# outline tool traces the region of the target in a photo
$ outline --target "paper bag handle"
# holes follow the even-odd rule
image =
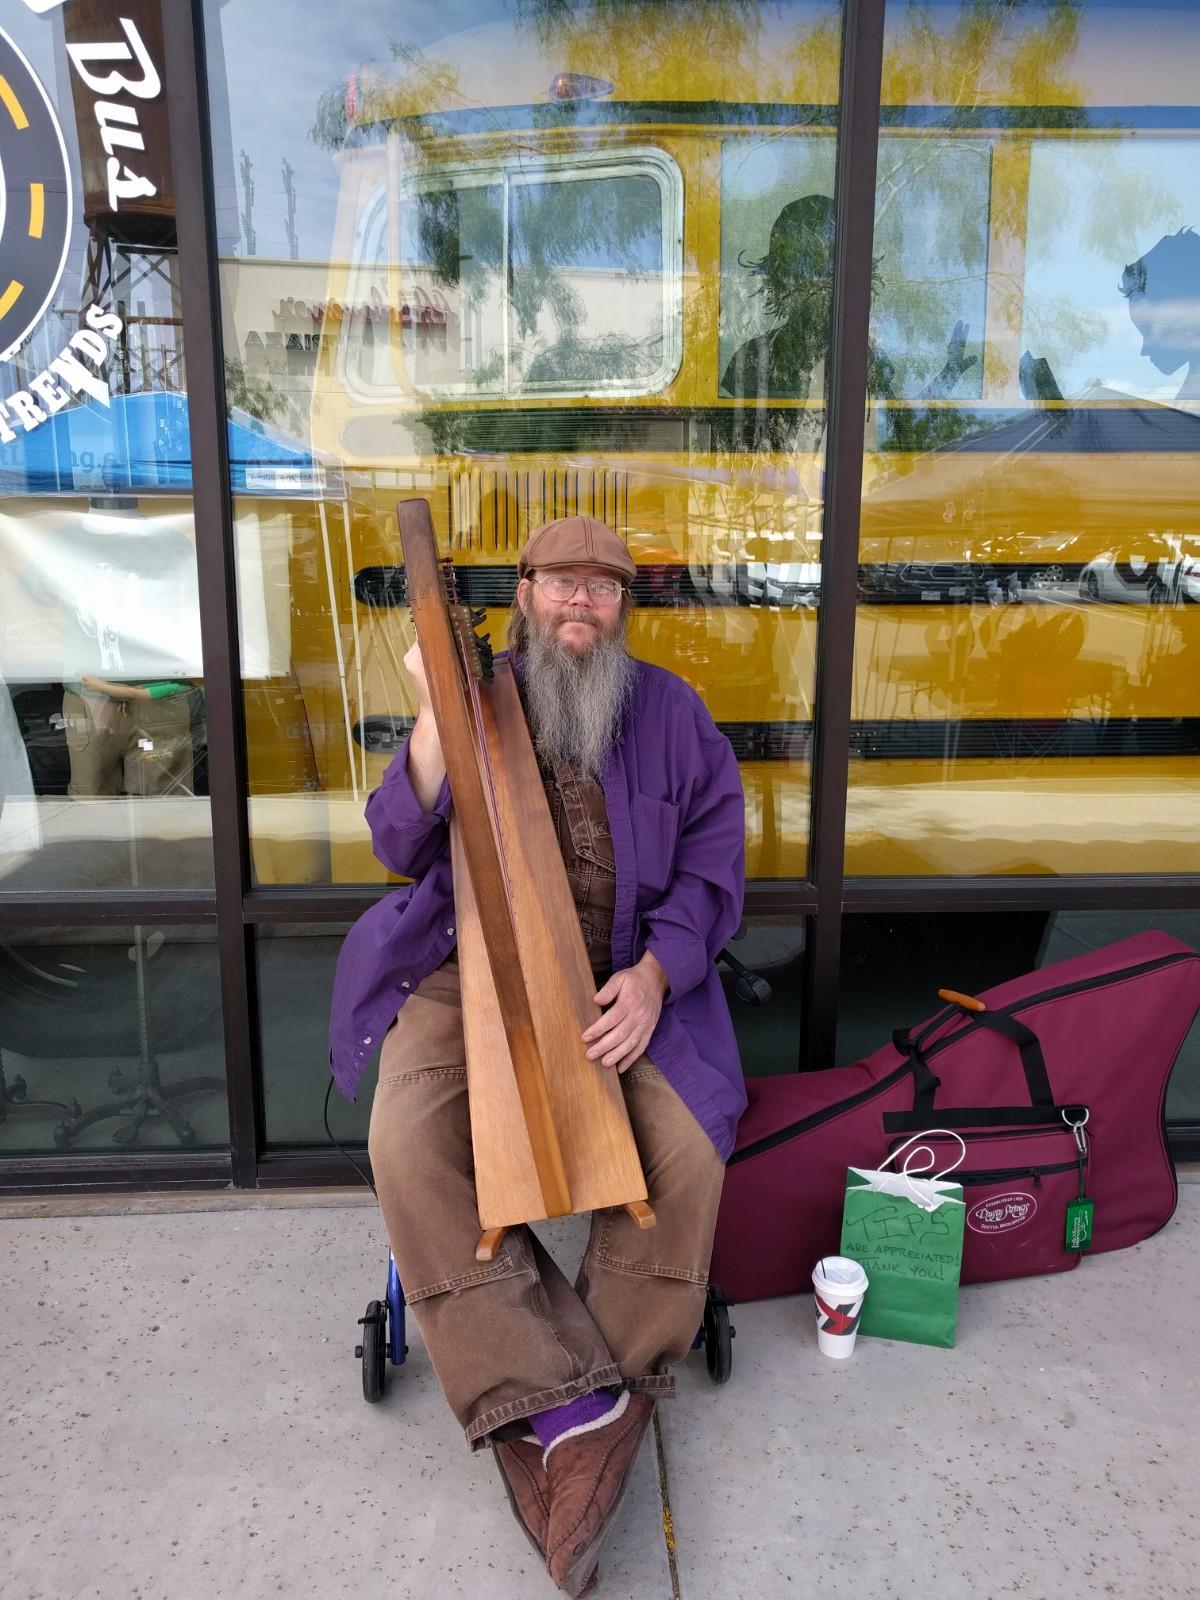
[[[912,1181],[917,1178],[943,1179],[964,1162],[967,1153],[965,1141],[954,1130],[935,1128],[910,1136],[879,1164],[878,1170],[884,1170],[911,1145],[916,1144],[917,1148],[911,1151],[900,1170],[900,1175],[905,1181],[914,1197],[918,1198]],[[931,1145],[918,1143],[934,1134],[943,1135],[956,1141],[959,1147],[959,1153],[953,1162],[939,1171],[934,1171],[938,1158]],[[922,1152],[929,1157],[927,1164],[919,1167],[913,1165]]]

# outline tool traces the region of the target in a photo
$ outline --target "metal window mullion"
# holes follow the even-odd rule
[[[806,951],[801,1066],[819,1068],[833,1065],[836,1041],[857,575],[867,383],[873,235],[884,30],[884,0],[845,0],[836,173],[836,243],[830,348],[821,583],[815,684],[809,870],[816,890],[816,910]]]
[[[395,889],[394,881],[376,884],[334,885],[310,888],[269,887],[253,889],[246,894],[243,905],[243,917],[247,924],[259,925],[309,923],[335,923],[354,920]]]
[[[207,722],[214,865],[233,1182],[236,1187],[255,1187],[263,1131],[253,931],[243,923],[242,900],[250,879],[250,863],[243,705],[241,691],[235,538],[231,493],[211,155],[202,0],[162,0],[166,88],[174,175],[200,611]]]
[[[161,889],[81,891],[48,889],[31,893],[0,892],[0,927],[75,927],[135,925],[195,925],[216,922],[216,903],[211,890]]]
[[[12,1198],[61,1191],[76,1195],[112,1193],[130,1194],[161,1190],[229,1189],[231,1178],[230,1158],[221,1152],[165,1150],[138,1154],[125,1150],[114,1152],[73,1153],[69,1156],[6,1156],[0,1167],[0,1197]]]
[[[844,909],[861,914],[899,914],[927,911],[958,913],[1045,911],[1052,913],[1085,910],[1200,910],[1200,875],[1095,875],[1004,877],[866,877],[846,879],[843,889]]]
[[[511,329],[512,307],[511,299],[510,228],[511,182],[509,172],[502,173],[502,253],[500,290],[503,309],[502,324],[504,375],[504,398],[511,399]]]

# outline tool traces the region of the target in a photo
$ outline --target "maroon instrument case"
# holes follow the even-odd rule
[[[1094,1203],[1092,1251],[1116,1250],[1144,1239],[1167,1223],[1177,1202],[1177,1184],[1165,1136],[1164,1111],[1169,1075],[1200,1004],[1200,955],[1172,937],[1152,931],[999,985],[977,997],[986,1009],[975,1012],[953,1002],[918,1027],[897,1031],[891,1042],[866,1060],[844,1068],[749,1080],[749,1102],[728,1167],[715,1238],[711,1277],[734,1302],[806,1291],[817,1258],[837,1252],[847,1167],[873,1168],[913,1133],[942,1128],[962,1136],[968,1154],[952,1178],[963,1183],[966,1212],[962,1281],[967,1283],[1069,1270],[1082,1256],[1066,1246],[1067,1206],[1084,1190]],[[955,1140],[934,1140],[950,1162],[959,1151]]]

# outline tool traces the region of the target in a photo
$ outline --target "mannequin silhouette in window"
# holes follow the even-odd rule
[[[1187,368],[1175,405],[1200,406],[1200,236],[1188,227],[1174,234],[1164,236],[1149,252],[1125,268],[1118,289],[1128,299],[1130,317],[1142,338],[1142,354],[1165,376]]]
[[[1178,408],[1200,410],[1200,234],[1188,227],[1164,236],[1146,253],[1125,267],[1117,287],[1126,299],[1131,320],[1142,341],[1141,353],[1161,374],[1170,375],[1186,367],[1186,373],[1173,403]],[[1062,400],[1062,391],[1047,361],[1025,352],[1020,360],[1021,393],[1029,400]]]
[[[829,379],[822,371],[829,352],[835,245],[836,205],[831,197],[814,194],[787,203],[772,224],[766,255],[754,262],[739,258],[739,263],[762,280],[761,295],[774,326],[740,344],[723,371],[721,393],[757,404],[757,414],[747,420],[755,444],[765,448],[796,448],[804,431],[814,434],[813,446],[824,426],[824,412],[809,413],[810,425],[804,430],[803,413],[768,411],[766,401],[792,399],[822,398]],[[959,320],[948,343],[946,363],[920,398],[946,398],[978,357],[966,354],[967,325]],[[897,399],[896,365],[872,340],[868,353],[868,395],[874,399]],[[907,438],[916,420],[905,407],[889,412],[891,440],[897,448],[929,446]]]

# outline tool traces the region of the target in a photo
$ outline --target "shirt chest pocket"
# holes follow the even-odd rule
[[[631,814],[636,853],[639,885],[660,892],[666,890],[673,876],[675,855],[680,826],[680,808],[676,803],[638,794],[633,800]]]

